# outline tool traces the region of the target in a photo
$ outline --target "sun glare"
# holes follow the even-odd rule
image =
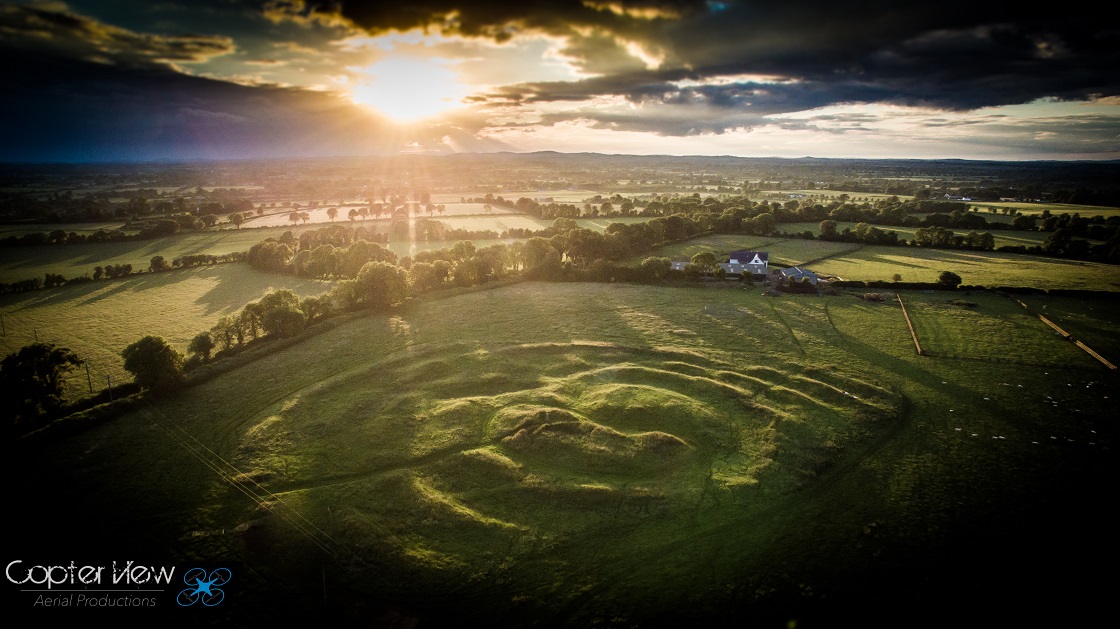
[[[363,69],[366,78],[357,82],[350,92],[353,101],[373,108],[384,115],[401,122],[414,121],[435,116],[461,106],[461,99],[468,91],[458,80],[456,73],[438,60],[432,59],[392,59],[382,61]]]

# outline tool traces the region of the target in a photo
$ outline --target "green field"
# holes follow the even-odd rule
[[[317,295],[328,289],[331,283],[257,271],[245,264],[233,263],[68,286],[52,289],[0,296],[0,313],[3,317],[5,335],[0,336],[0,354],[7,355],[37,340],[70,348],[89,363],[94,390],[105,387],[107,374],[117,384],[132,380],[131,375],[124,370],[120,353],[127,345],[150,333],[161,336],[183,353],[193,336],[212,327],[222,316],[236,314],[248,303],[275,289],[290,288],[301,296]],[[66,380],[68,399],[88,394],[89,384],[84,370],[70,374]]]
[[[220,255],[247,251],[255,244],[269,237],[277,238],[289,230],[298,237],[303,231],[322,228],[332,223],[325,222],[293,225],[277,220],[277,225],[270,227],[255,226],[252,221],[240,229],[229,228],[199,232],[186,232],[158,239],[110,243],[0,248],[0,282],[14,282],[53,273],[69,278],[92,273],[95,266],[131,264],[135,270],[147,270],[152,256],[161,255],[170,261],[179,256],[194,254]],[[499,233],[512,228],[539,230],[552,226],[553,220],[542,220],[528,216],[496,212],[492,215],[435,217],[450,228],[477,231],[491,230]],[[622,217],[576,219],[579,226],[603,232],[611,222],[643,222],[649,218]],[[419,250],[447,248],[454,242],[420,243],[393,242],[390,247],[400,256]],[[384,230],[388,228],[388,219],[362,221],[336,220],[333,224],[345,226],[359,226]],[[499,242],[492,240],[473,241],[480,246]]]
[[[109,231],[122,228],[124,224],[123,220],[110,222],[88,223],[53,223],[49,224],[35,223],[4,225],[0,225],[0,238],[5,238],[11,236],[21,236],[29,233],[48,232],[62,230],[68,233],[72,232],[86,234],[90,234],[102,230]]]
[[[183,233],[158,239],[121,242],[66,245],[48,245],[32,247],[0,247],[0,282],[11,282],[36,277],[42,278],[45,273],[57,273],[69,278],[92,273],[95,266],[131,264],[135,270],[147,270],[152,256],[161,255],[169,262],[179,256],[197,254],[221,255],[247,251],[253,245],[269,237],[278,237],[288,230],[297,236],[304,230],[322,226],[310,225],[293,227],[256,229],[245,228]]]
[[[17,534],[51,541],[52,551],[67,557],[92,543],[149,557],[204,558],[234,562],[241,590],[224,611],[234,622],[271,623],[313,618],[330,623],[521,626],[818,626],[899,626],[1041,618],[1050,612],[1076,624],[1103,607],[1108,583],[1078,568],[1087,552],[1109,557],[1115,549],[1106,502],[1116,430],[1108,418],[1116,377],[1004,298],[976,294],[970,309],[921,293],[903,295],[936,355],[917,357],[897,302],[868,303],[849,295],[764,297],[758,289],[523,283],[489,291],[414,303],[389,315],[367,315],[90,430],[26,451],[38,471],[15,488],[19,505],[49,489],[67,487],[67,499],[22,515]],[[1115,301],[1079,311],[1079,325],[1104,329],[1120,312]],[[87,526],[60,536],[64,513],[82,513]],[[1115,337],[1096,349],[1114,357],[1120,349]]]
[[[997,248],[1004,246],[1041,246],[1050,235],[1049,232],[1008,230],[991,230]],[[819,222],[797,222],[778,225],[780,230],[787,233],[801,233],[808,230],[816,236],[820,234]],[[909,240],[913,239],[917,228],[881,225],[874,226],[880,230],[897,232],[900,239]],[[857,223],[847,222],[837,222],[837,230],[842,232],[846,229],[856,230]],[[958,229],[953,231],[961,236],[966,235],[968,231]]]
[[[960,251],[906,247],[875,247],[869,246],[849,253],[845,253],[816,262],[809,267],[814,271],[834,275],[846,280],[890,281],[897,272],[905,282],[935,282],[942,271],[952,271],[961,276],[964,285],[1034,287],[1044,289],[1079,289],[1109,291],[1120,290],[1120,273],[1115,265],[1064,259],[993,252]]]
[[[1002,211],[1003,208],[1012,208],[1025,215],[1039,215],[1048,210],[1053,214],[1079,214],[1085,218],[1100,216],[1107,218],[1120,215],[1120,208],[1084,205],[1055,203],[1007,202],[975,202],[968,202],[968,205],[981,208],[981,214],[987,218],[991,215],[985,210],[993,207]]]

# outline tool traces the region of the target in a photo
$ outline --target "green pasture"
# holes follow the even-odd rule
[[[107,221],[109,222],[86,223],[53,223],[49,224],[37,223],[0,224],[0,238],[6,238],[12,236],[22,236],[29,233],[47,233],[57,230],[62,230],[68,233],[90,234],[102,230],[109,231],[123,227],[124,221]]]
[[[498,289],[414,303],[389,314],[360,317],[95,428],[23,449],[39,470],[13,489],[17,506],[48,488],[67,487],[66,500],[23,511],[16,530],[30,554],[48,541],[52,552],[67,557],[96,541],[100,549],[185,561],[222,560],[237,566],[241,590],[222,613],[235,623],[297,621],[515,626],[816,625],[906,626],[1034,618],[1053,611],[1073,623],[1103,607],[1107,583],[1074,567],[1095,547],[1103,557],[1116,548],[1100,496],[1107,490],[1116,430],[1107,418],[1116,379],[1001,297],[977,294],[968,309],[922,293],[903,295],[936,355],[917,357],[898,301],[868,302],[851,295],[765,297],[758,288],[522,283]],[[1093,326],[1118,314],[1115,305],[1082,313]],[[62,513],[83,513],[83,528],[66,530]]]
[[[1114,364],[1120,365],[1120,313],[1115,302],[1035,295],[1016,296],[1016,299],[1027,305],[1032,316],[1043,315],[1075,338],[1083,342]]]
[[[860,249],[821,260],[810,265],[812,270],[836,276],[846,280],[889,281],[898,273],[906,282],[936,282],[942,271],[951,271],[959,275],[965,285],[1034,287],[1044,289],[1078,289],[1112,291],[1120,290],[1120,274],[1114,265],[1082,261],[1004,253],[900,247],[883,247],[867,246]]]
[[[1100,216],[1107,218],[1114,216],[1120,216],[1120,208],[1073,204],[1051,203],[1017,202],[967,202],[970,206],[981,208],[981,214],[987,217],[989,213],[985,210],[989,208],[996,208],[1001,211],[1005,208],[1017,209],[1020,214],[1031,215],[1039,215],[1048,209],[1053,215],[1068,214],[1079,214],[1085,218]]]
[[[647,253],[634,256],[627,263],[638,264],[649,256],[667,257],[673,260],[684,261],[688,260],[697,253],[709,252],[716,256],[717,260],[724,258],[733,250],[756,250],[768,252],[770,262],[791,266],[801,265],[821,258],[832,256],[858,249],[860,244],[818,241],[737,234],[713,234],[663,246]]]
[[[947,357],[983,361],[1015,361],[1027,364],[1079,364],[1091,368],[1093,359],[1070,342],[1054,342],[1054,332],[1012,299],[976,299],[970,294],[942,293],[908,293],[903,299],[923,350],[936,357]],[[1045,352],[1038,352],[1040,347],[1046,347]]]
[[[684,261],[699,253],[710,252],[718,258],[725,256],[731,251],[743,249],[763,249],[780,241],[774,238],[741,234],[715,234],[690,239],[662,246],[646,253],[640,254],[627,261],[636,265],[648,257],[665,257],[675,260]]]
[[[1049,232],[1009,230],[990,230],[995,240],[995,247],[1010,246],[1041,246],[1049,236]],[[780,224],[777,228],[786,233],[801,233],[808,230],[816,236],[820,234],[819,222],[797,222]],[[884,225],[873,225],[878,229],[898,233],[900,239],[911,240],[915,237],[916,228]],[[837,230],[842,233],[844,229],[850,229],[854,231],[858,224],[853,222],[837,222]],[[958,229],[953,231],[962,236],[973,230],[962,230]],[[981,232],[986,230],[976,230]]]
[[[152,256],[161,255],[170,263],[176,257],[195,254],[219,255],[247,251],[255,244],[269,237],[278,237],[288,230],[297,236],[305,229],[313,229],[322,225],[295,226],[295,227],[224,229],[182,233],[157,239],[106,243],[89,243],[70,245],[48,245],[29,247],[0,247],[0,282],[10,282],[37,277],[42,278],[45,273],[55,273],[70,278],[92,273],[95,266],[131,264],[136,271],[148,269]]]
[[[104,280],[47,290],[0,296],[0,314],[3,318],[4,335],[0,337],[0,354],[5,356],[37,341],[68,347],[89,363],[93,388],[96,392],[106,385],[106,375],[116,384],[132,381],[132,375],[124,370],[120,352],[129,344],[149,334],[161,336],[183,354],[191,338],[198,333],[210,329],[222,316],[236,314],[248,303],[275,289],[290,288],[302,297],[316,295],[329,289],[330,283],[260,272],[240,262],[112,280]],[[84,369],[70,373],[66,380],[68,399],[89,394],[89,383]]]
[[[287,213],[275,216],[275,226],[267,226],[252,220],[239,229],[233,228],[212,229],[200,232],[187,232],[152,240],[25,247],[0,247],[0,282],[12,282],[36,277],[43,278],[46,273],[60,274],[68,278],[91,274],[96,266],[131,264],[135,270],[147,270],[152,257],[162,254],[169,262],[177,257],[192,254],[220,255],[247,251],[255,244],[270,237],[278,237],[288,231],[297,236],[305,230],[322,228],[333,223],[325,221],[325,208],[314,211],[323,214],[324,221],[308,224],[287,222]],[[538,230],[551,226],[554,221],[537,219],[529,216],[496,212],[492,215],[434,217],[451,228],[477,231],[490,230],[498,232],[514,228]],[[579,226],[602,232],[613,222],[632,223],[650,220],[644,217],[576,219]],[[392,248],[400,255],[407,255],[406,251],[449,247],[454,241],[434,243],[392,243]],[[383,231],[388,228],[388,220],[351,221],[341,218],[332,222],[337,225],[373,227]],[[477,241],[479,245],[492,244],[497,241]]]
[[[905,195],[896,195],[885,193],[863,192],[856,192],[827,189],[829,190],[814,189],[812,190],[798,190],[764,191],[762,192],[772,195],[778,194],[787,195],[805,195],[805,199],[798,200],[814,200],[823,198],[830,201],[842,195],[846,195],[850,201],[862,200],[866,200],[870,202],[874,202],[881,199],[896,198],[904,201],[913,198]]]

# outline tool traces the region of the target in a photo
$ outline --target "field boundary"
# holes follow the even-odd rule
[[[1044,323],[1053,329],[1066,340],[1072,342],[1078,347],[1100,362],[1110,370],[1116,370],[1117,366],[1093,350],[1081,341],[1074,337],[1062,328],[1041,314],[1033,312],[1022,300],[1016,300],[1020,305],[1030,313],[1035,315]]]
[[[901,294],[896,294],[898,301],[907,324],[915,346],[917,355],[920,356],[926,356],[921,346],[914,327],[902,299]]]
[[[861,243],[854,247],[836,252],[828,255],[822,256],[802,262],[798,266],[805,267],[834,257],[851,253],[864,249],[868,245]],[[821,241],[825,243],[829,241]]]

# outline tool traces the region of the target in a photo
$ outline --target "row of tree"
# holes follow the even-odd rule
[[[152,220],[131,220],[120,228],[112,229],[100,229],[90,234],[59,229],[46,232],[31,232],[17,236],[13,235],[0,239],[0,246],[23,246],[66,245],[149,240],[174,235],[184,230],[201,231],[219,224],[221,221],[217,215],[209,213],[198,215],[185,213]],[[239,228],[252,214],[236,212],[226,216],[226,222]]]

